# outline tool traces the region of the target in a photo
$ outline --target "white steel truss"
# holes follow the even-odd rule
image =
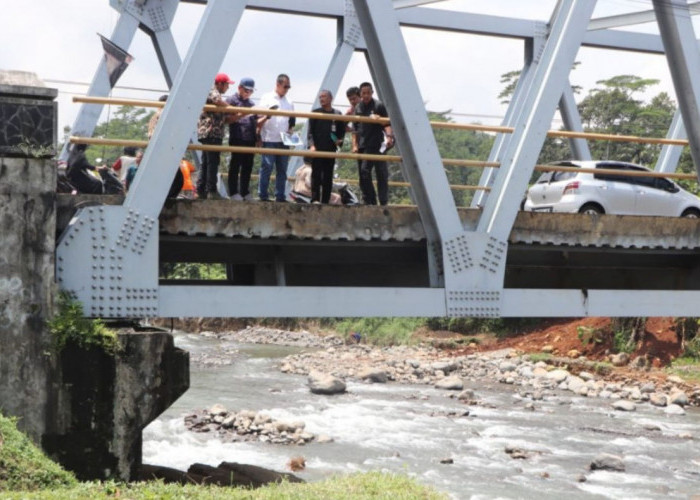
[[[570,127],[581,128],[567,78],[579,48],[584,45],[667,53],[685,127],[691,132],[691,148],[696,165],[700,168],[699,56],[685,0],[653,0],[662,37],[604,29],[589,30],[595,0],[561,0],[548,23],[423,8],[384,0],[249,0],[200,0],[207,5],[193,42],[182,64],[173,45],[170,25],[178,0],[111,0],[121,15],[111,40],[127,49],[139,24],[149,29],[172,91],[129,194],[122,206],[99,206],[80,209],[60,239],[57,250],[57,276],[60,286],[77,294],[89,316],[118,317],[177,316],[476,316],[693,315],[700,291],[506,289],[503,285],[508,236],[557,104]],[[393,130],[401,146],[403,174],[410,184],[428,240],[430,288],[372,287],[198,286],[194,294],[191,287],[158,284],[158,218],[170,186],[163,179],[172,179],[192,133],[177,124],[195,123],[201,106],[245,8],[333,17],[339,19],[338,45],[321,87],[336,91],[353,50],[365,49],[373,76],[391,115]],[[483,209],[477,228],[466,231],[458,216],[401,31],[401,25],[521,38],[527,41],[526,64],[505,121],[515,129],[511,138],[499,137],[489,159],[500,161],[501,168],[486,173],[481,182],[492,186],[491,194],[478,200]],[[91,105],[84,107],[73,130],[90,135],[100,113]],[[108,83],[102,67],[93,80],[90,95],[108,95]],[[585,143],[578,142],[572,147],[579,158],[590,156]]]

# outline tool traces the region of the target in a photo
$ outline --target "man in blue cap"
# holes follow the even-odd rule
[[[247,153],[231,152],[228,175],[228,188],[230,199],[237,201],[249,201],[253,199],[249,191],[249,187],[254,158],[254,153]],[[256,131],[258,118],[257,114],[249,114],[237,113],[229,115],[229,145],[236,146],[254,147],[256,143]],[[227,99],[228,104],[238,107],[253,107],[252,95],[255,90],[255,81],[251,78],[245,77],[240,80],[237,93]]]

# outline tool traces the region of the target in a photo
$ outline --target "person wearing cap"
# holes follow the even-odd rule
[[[285,155],[263,154],[258,187],[258,193],[260,201],[268,201],[269,197],[268,191],[269,181],[273,167],[276,169],[275,198],[277,202],[286,202],[286,192],[287,169],[289,156]],[[287,149],[282,140],[281,133],[291,133],[295,123],[295,117],[263,115],[258,119],[258,129],[260,133],[263,148]],[[294,106],[286,98],[289,88],[291,88],[289,76],[284,73],[277,76],[275,90],[262,96],[259,106],[264,109],[276,109],[294,111]]]
[[[252,201],[252,196],[249,190],[250,179],[254,161],[254,153],[245,153],[231,152],[228,174],[228,189],[231,200],[240,201]],[[256,143],[256,135],[258,115],[252,114],[235,113],[228,115],[229,129],[229,145],[236,146],[254,147]],[[239,81],[238,92],[226,99],[227,104],[238,107],[252,107],[255,105],[250,98],[255,90],[255,81],[251,78],[245,77]]]
[[[362,160],[360,167],[360,186],[364,203],[368,205],[377,205],[377,196],[380,205],[388,205],[388,167],[386,161]],[[387,124],[359,122],[357,133],[357,144],[353,144],[353,152],[377,155],[382,154],[394,145],[394,138],[391,125]],[[373,88],[370,82],[363,82],[360,86],[360,101],[355,106],[355,114],[359,116],[367,116],[373,118],[388,117],[387,111],[383,103],[373,98]],[[376,192],[372,181],[372,168],[376,170],[377,190]]]
[[[220,151],[203,151],[201,168],[197,182],[197,193],[200,199],[221,199],[217,191],[217,177],[220,160]],[[226,119],[224,113],[214,112],[202,112],[199,119],[197,131],[199,143],[206,145],[221,145],[224,137]],[[234,82],[224,73],[220,73],[215,76],[214,85],[207,96],[206,104],[222,107],[229,106],[222,96],[228,89],[230,84]]]

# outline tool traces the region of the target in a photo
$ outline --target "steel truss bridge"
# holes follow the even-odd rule
[[[700,295],[700,225],[696,220],[517,213],[557,106],[568,130],[582,131],[568,77],[581,45],[666,54],[680,106],[655,170],[664,173],[674,172],[686,136],[696,168],[700,171],[700,53],[690,17],[696,6],[683,0],[652,0],[653,10],[592,20],[596,0],[559,0],[549,20],[542,22],[420,7],[426,0],[229,0],[189,1],[205,4],[201,22],[184,60],[177,52],[170,27],[180,0],[109,0],[120,15],[111,40],[126,50],[139,27],[151,36],[171,93],[127,198],[92,206],[74,207],[77,198],[63,199],[56,267],[59,286],[76,294],[88,316],[114,317],[189,316],[474,316],[695,316]],[[193,133],[177,124],[195,123],[245,8],[336,18],[338,25],[337,47],[320,87],[336,92],[354,50],[364,51],[376,86],[387,106],[401,155],[401,169],[417,208],[297,206],[286,204],[236,204],[225,201],[165,202],[169,186]],[[487,162],[500,168],[485,168],[480,183],[473,209],[461,212],[455,205],[401,32],[403,26],[523,39],[525,63],[503,124],[513,133],[498,133]],[[158,262],[222,262],[227,264],[227,280],[215,283],[158,281]],[[89,138],[101,111],[100,104],[85,104],[72,131]],[[88,94],[102,98],[111,92],[104,63],[99,65]],[[636,33],[615,28],[654,20],[660,35]],[[585,139],[575,133],[570,140],[573,157],[591,159]]]

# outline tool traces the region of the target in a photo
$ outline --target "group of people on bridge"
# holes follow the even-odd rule
[[[290,114],[264,113],[269,110],[294,111],[294,105],[287,97],[291,84],[288,74],[278,74],[273,91],[264,94],[256,105],[251,98],[256,89],[254,80],[249,77],[241,78],[235,93],[226,97],[226,93],[234,82],[224,73],[218,73],[205,103],[219,107],[256,108],[250,112],[202,111],[197,124],[197,139],[202,145],[221,146],[228,133],[228,144],[234,147],[267,149],[261,158],[257,195],[259,201],[287,202],[287,180],[289,139],[293,137],[297,118]],[[205,199],[222,199],[224,194],[233,201],[254,201],[250,186],[255,153],[244,150],[231,152],[228,167],[227,191],[221,190],[219,172],[221,160],[221,152],[214,148],[202,150],[201,165],[195,185],[192,180],[195,169],[191,162],[183,159],[168,196]],[[393,130],[387,120],[361,121],[310,118],[308,123],[307,146],[309,151],[336,153],[343,146],[346,135],[350,135],[352,153],[382,155],[394,146]],[[311,155],[296,172],[295,190],[305,192],[312,203],[328,204],[339,199],[332,191],[336,158],[326,155],[322,157]],[[387,162],[374,159],[357,159],[359,184],[364,205],[388,205],[388,183],[389,175]],[[84,158],[85,144],[74,144],[68,160],[68,177],[79,192],[94,193],[107,192],[105,182],[106,168],[96,169]],[[350,105],[345,115],[388,119],[387,107],[373,96],[374,90],[371,83],[365,82],[358,87],[351,87],[345,92]],[[112,165],[112,173],[128,191],[144,153],[134,147],[125,147],[123,153]],[[333,94],[324,88],[318,95],[319,106],[312,113],[342,115],[341,111],[333,107]],[[153,134],[162,111],[161,107],[151,118],[148,128],[149,140]],[[272,199],[269,194],[271,174],[274,169],[275,177]],[[102,180],[90,174],[89,170],[99,171]],[[375,190],[372,175],[374,169],[378,188]],[[165,94],[160,100],[168,100]]]
[[[262,154],[257,194],[260,201],[271,201],[269,190],[271,174],[275,170],[274,201],[287,202],[286,187],[289,156],[281,150],[289,149],[284,138],[293,134],[297,118],[288,115],[266,114],[264,110],[294,111],[294,104],[286,97],[291,86],[289,75],[282,73],[277,76],[274,90],[263,95],[256,107],[251,98],[256,89],[253,78],[245,77],[239,81],[237,92],[225,99],[225,94],[233,82],[225,73],[219,73],[214,80],[214,84],[207,97],[207,104],[223,107],[230,106],[260,109],[257,113],[226,113],[206,111],[200,115],[197,131],[200,144],[219,145],[223,144],[228,124],[228,145],[244,147],[261,147],[271,151]],[[340,121],[311,118],[308,123],[307,146],[309,151],[336,152],[343,144],[346,133],[351,134],[353,153],[382,154],[393,146],[394,140],[390,124]],[[388,201],[388,169],[386,162],[373,160],[358,160],[358,175],[364,203],[386,205]],[[230,156],[228,174],[228,196],[235,201],[252,201],[250,182],[254,161],[254,152],[234,151]],[[331,157],[312,157],[310,161],[310,195],[313,203],[330,203],[335,160]],[[346,94],[351,105],[345,114],[378,117],[388,117],[385,106],[373,97],[373,86],[366,82],[357,87],[351,87]],[[202,166],[197,183],[197,194],[199,198],[217,199],[222,197],[217,187],[217,177],[221,160],[219,151],[203,151]],[[311,112],[341,115],[340,111],[333,107],[333,94],[324,88],[318,96],[320,106]],[[300,170],[309,168],[308,164],[301,167],[296,176],[302,178],[309,176]],[[376,170],[377,192],[372,181],[372,169]],[[296,182],[300,189],[303,183]]]

